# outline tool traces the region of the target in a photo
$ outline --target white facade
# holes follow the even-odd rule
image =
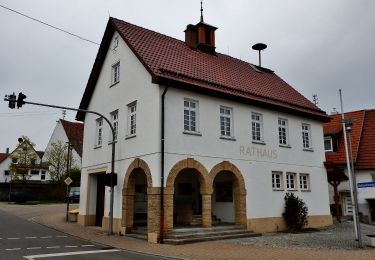
[[[165,96],[165,186],[170,172],[175,164],[189,157],[201,163],[208,172],[217,164],[227,161],[236,166],[241,173],[245,182],[246,192],[246,219],[281,218],[284,205],[284,196],[286,192],[291,191],[306,202],[311,216],[330,216],[326,172],[323,163],[325,159],[323,143],[323,131],[321,122],[264,108],[190,92],[170,87]],[[118,135],[116,145],[116,158],[115,171],[118,175],[118,184],[114,190],[114,219],[121,220],[122,214],[124,179],[129,166],[137,157],[146,162],[151,172],[153,187],[161,187],[161,147],[160,142],[161,130],[161,96],[165,87],[153,84],[150,74],[118,34],[115,31],[112,41],[101,69],[97,83],[89,104],[88,109],[100,112],[109,118],[113,111],[118,111]],[[97,146],[97,115],[86,114],[84,122],[85,126],[82,165],[80,213],[82,217],[95,215],[97,211],[97,173],[110,172],[111,146],[111,136],[107,123],[103,122],[101,146]],[[197,120],[198,132],[184,132],[184,99],[198,101]],[[234,222],[233,202],[215,202],[215,196],[212,200],[212,213],[227,222]],[[232,112],[231,125],[231,137],[225,138],[221,137],[220,120],[220,106],[230,108]],[[253,142],[251,132],[251,113],[261,114],[263,142]],[[278,118],[287,119],[287,135],[288,145],[279,145]],[[136,135],[129,135],[129,125],[128,107],[136,101]],[[310,126],[310,149],[303,149],[302,123]],[[272,187],[272,172],[282,172],[281,189],[275,191]],[[287,190],[286,172],[295,173],[296,189]],[[111,85],[113,67],[120,61],[119,82]],[[299,181],[300,174],[308,174],[308,189],[301,191]],[[106,186],[104,217],[109,217],[109,190]],[[118,47],[113,51],[112,44],[115,38],[119,39]]]
[[[67,134],[64,129],[60,120],[57,123],[48,143],[45,150],[46,152],[50,150],[52,146],[53,143],[58,143],[56,142],[60,141],[64,144],[67,144],[69,140],[68,139]],[[72,155],[73,161],[72,168],[81,168],[81,158],[74,148],[73,150],[72,148]],[[43,161],[47,161],[46,154],[44,154],[43,159]]]

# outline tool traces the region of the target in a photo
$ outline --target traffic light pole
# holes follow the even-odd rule
[[[111,162],[110,185],[110,203],[109,222],[109,226],[108,235],[112,235],[113,233],[113,218],[114,196],[114,173],[115,151],[115,132],[114,128],[111,123],[110,120],[103,115],[95,111],[66,107],[40,103],[25,101],[23,99],[27,97],[25,95],[22,99],[22,103],[18,108],[23,106],[21,105],[24,104],[29,104],[34,105],[54,108],[63,109],[74,111],[78,111],[88,113],[95,114],[101,117],[107,122],[110,127],[112,134],[112,155]],[[14,98],[12,95],[4,97],[4,101],[15,102],[15,97],[13,93]]]

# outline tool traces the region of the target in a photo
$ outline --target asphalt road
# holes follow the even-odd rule
[[[0,260],[23,259],[112,259],[171,259],[152,255],[142,254],[134,252],[126,251],[97,244],[75,237],[66,234],[49,228],[28,220],[10,214],[0,210]]]

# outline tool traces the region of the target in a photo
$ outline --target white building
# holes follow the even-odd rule
[[[94,110],[110,118],[116,129],[116,156],[115,171],[119,176],[114,191],[114,232],[129,233],[136,225],[147,224],[149,241],[157,242],[161,232],[168,233],[180,224],[186,225],[198,222],[204,227],[210,227],[219,221],[240,224],[248,229],[260,232],[284,230],[285,226],[282,216],[285,192],[293,192],[305,201],[309,210],[309,227],[329,226],[333,221],[330,214],[326,173],[323,163],[325,159],[322,123],[329,120],[326,114],[276,75],[273,71],[215,52],[215,32],[216,28],[201,21],[196,25],[188,25],[185,31],[185,42],[125,22],[114,18],[110,18],[92,71],[80,105],[81,109]],[[111,150],[111,136],[109,127],[103,119],[95,115],[78,112],[77,119],[84,122],[84,132],[79,223],[83,225],[98,225],[107,230],[110,205],[109,188],[104,186],[104,174],[110,172]]]
[[[45,152],[41,151],[35,151],[30,144],[31,149],[35,152],[34,159],[31,163],[36,167],[34,167],[28,171],[27,180],[30,181],[38,181],[43,182],[48,180],[47,168],[43,162],[42,158]],[[9,183],[11,180],[11,174],[9,168],[12,163],[17,163],[18,160],[12,159],[12,154],[17,152],[17,148],[10,153],[8,147],[5,153],[0,153],[0,183],[5,183],[5,182]],[[26,140],[22,142],[27,142]]]
[[[82,149],[83,137],[83,124],[79,122],[71,122],[63,119],[59,119],[52,134],[45,150],[47,152],[52,148],[52,144],[56,143],[60,141],[64,144],[70,144],[73,161],[72,168],[81,168]],[[43,158],[44,161],[47,161],[46,154]]]

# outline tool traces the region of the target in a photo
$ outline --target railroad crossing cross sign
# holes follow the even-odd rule
[[[68,184],[68,186],[74,181],[69,177],[67,177],[64,181],[67,186]]]

